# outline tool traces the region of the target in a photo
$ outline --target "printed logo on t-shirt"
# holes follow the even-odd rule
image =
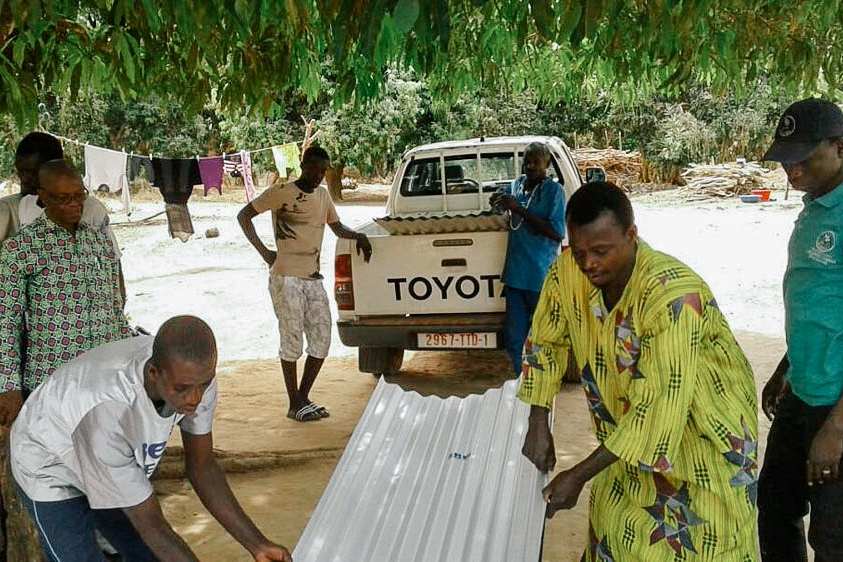
[[[836,263],[836,259],[831,253],[836,247],[836,233],[831,230],[820,233],[815,242],[814,248],[810,249],[808,253],[810,259],[819,263],[826,265]]]
[[[143,465],[147,477],[150,477],[155,470],[166,447],[166,441],[148,444],[146,443],[142,444]]]

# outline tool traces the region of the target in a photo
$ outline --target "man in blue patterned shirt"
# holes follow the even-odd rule
[[[39,197],[45,206],[45,213],[5,242],[0,253],[0,425],[10,425],[19,412],[24,396],[33,390],[60,365],[89,349],[131,335],[124,314],[119,279],[119,263],[113,243],[102,230],[93,227],[82,220],[82,208],[87,195],[78,172],[64,160],[54,160],[41,166],[39,173]]]

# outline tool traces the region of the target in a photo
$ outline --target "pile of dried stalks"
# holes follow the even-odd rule
[[[748,194],[755,189],[765,189],[767,176],[771,173],[769,169],[763,167],[757,162],[748,162],[742,164],[736,163],[714,164],[709,165],[699,164],[692,164],[680,175],[688,183],[678,189],[689,199],[722,198],[733,197],[744,194]]]
[[[584,179],[586,168],[599,166],[605,169],[608,179],[621,186],[642,181],[642,159],[640,153],[636,151],[628,151],[609,148],[605,149],[585,148],[580,148],[573,151],[573,156]]]

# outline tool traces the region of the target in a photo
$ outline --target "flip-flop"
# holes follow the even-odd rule
[[[314,411],[319,414],[321,418],[327,418],[331,416],[327,408],[314,402],[311,402],[310,405],[314,407]]]
[[[317,411],[312,404],[306,404],[295,412],[289,411],[288,410],[287,417],[301,422],[315,421],[321,419],[322,417]]]

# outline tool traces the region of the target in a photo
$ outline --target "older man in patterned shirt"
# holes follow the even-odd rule
[[[87,196],[79,173],[63,159],[44,163],[39,172],[39,196],[45,206],[45,213],[4,243],[0,260],[0,425],[10,425],[20,409],[24,395],[33,390],[60,365],[87,350],[107,342],[129,336],[130,332],[124,315],[119,280],[119,263],[113,243],[102,230],[93,227],[81,220],[83,204]],[[21,342],[25,333],[27,342],[22,350]]]

